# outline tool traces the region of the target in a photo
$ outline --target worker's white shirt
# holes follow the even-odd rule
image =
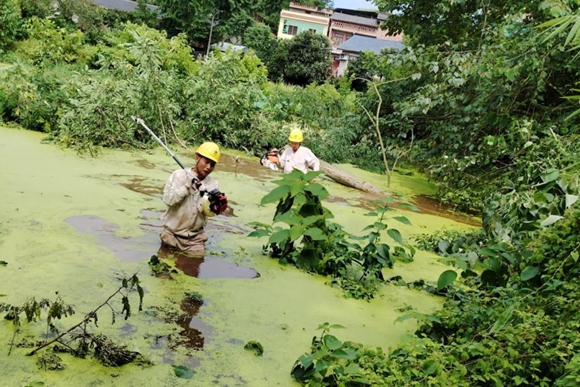
[[[280,165],[283,169],[283,173],[291,173],[295,168],[307,174],[309,168],[317,172],[320,168],[320,161],[309,148],[302,146],[301,145],[295,153],[290,146],[285,149],[280,158]]]

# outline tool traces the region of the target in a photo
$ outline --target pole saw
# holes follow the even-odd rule
[[[159,143],[170,155],[177,163],[182,169],[187,169],[184,165],[177,157],[163,142],[144,122],[142,119],[134,116],[130,116],[136,123],[140,125]]]

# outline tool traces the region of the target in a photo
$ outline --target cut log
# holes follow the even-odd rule
[[[346,186],[360,190],[366,192],[378,194],[382,193],[380,189],[364,181],[360,180],[356,178],[352,175],[335,167],[328,163],[324,161],[320,160],[320,170],[328,177],[338,183]]]

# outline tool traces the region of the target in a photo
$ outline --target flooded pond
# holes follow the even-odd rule
[[[228,152],[213,174],[230,200],[231,209],[225,216],[212,217],[208,226],[208,252],[204,258],[192,258],[159,248],[159,217],[165,209],[159,197],[166,179],[176,166],[163,152],[104,151],[96,159],[41,142],[43,134],[0,127],[0,260],[8,263],[0,266],[0,303],[23,305],[30,297],[55,299],[57,293],[76,310],[75,315],[52,321],[61,332],[73,326],[120,287],[120,278],[138,274],[144,293],[143,310],[138,312],[136,295],[129,295],[133,311],[128,319],[119,318],[111,325],[111,310],[100,311],[98,327],[90,327],[93,333],[101,333],[152,361],[153,366],[130,364],[120,367],[104,367],[93,358],[79,359],[61,353],[65,369],[57,372],[37,368],[38,356],[25,356],[27,349],[15,345],[8,357],[10,343],[45,334],[46,321],[23,323],[17,333],[9,320],[0,320],[0,368],[3,386],[43,385],[48,386],[158,386],[162,385],[237,386],[293,386],[289,371],[297,358],[308,350],[317,325],[327,322],[347,327],[336,334],[342,339],[385,348],[395,345],[416,327],[414,321],[393,322],[410,308],[423,313],[439,308],[441,300],[423,292],[387,283],[377,298],[369,302],[344,298],[342,291],[326,284],[326,279],[286,266],[260,254],[264,240],[246,237],[253,221],[270,223],[275,206],[259,206],[260,199],[273,188],[277,174],[238,152]],[[366,214],[368,198],[363,194],[321,179],[331,196],[324,204],[349,232],[358,233],[371,221]],[[405,238],[443,228],[469,228],[464,219],[443,217],[436,213],[403,211],[394,208],[393,217],[404,213],[413,225],[395,224]],[[434,281],[445,268],[431,253],[418,252],[412,264],[398,264],[384,276],[400,275],[406,280]],[[173,269],[166,277],[154,276],[148,262],[154,254]],[[265,347],[263,356],[258,357],[243,348],[252,339]],[[356,170],[357,175],[381,187],[381,176]],[[180,366],[193,370],[192,380],[177,377],[174,369]],[[394,180],[394,189],[403,192],[417,180]],[[121,300],[111,299],[110,306],[119,313],[122,309]],[[179,156],[186,163],[192,163],[191,150]],[[429,190],[414,186],[412,193],[430,195]]]

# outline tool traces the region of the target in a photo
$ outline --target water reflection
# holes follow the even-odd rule
[[[217,256],[193,257],[165,246],[159,247],[160,241],[158,236],[160,225],[152,220],[154,212],[143,212],[149,223],[141,225],[146,232],[142,235],[131,237],[120,237],[115,234],[119,226],[95,215],[83,215],[66,218],[64,222],[70,225],[78,232],[96,237],[99,244],[106,247],[119,259],[124,262],[136,262],[150,258],[156,251],[159,258],[175,259],[175,266],[185,274],[202,279],[213,278],[256,278],[260,276],[256,270],[227,261]],[[229,232],[241,232],[241,231],[233,229]]]
[[[248,278],[250,279],[259,277],[260,275],[256,270],[233,263],[225,261],[217,257],[209,255],[207,256],[192,256],[170,247],[164,245],[157,251],[157,256],[164,259],[175,260],[175,267],[180,270],[186,275],[202,279],[213,278]]]

